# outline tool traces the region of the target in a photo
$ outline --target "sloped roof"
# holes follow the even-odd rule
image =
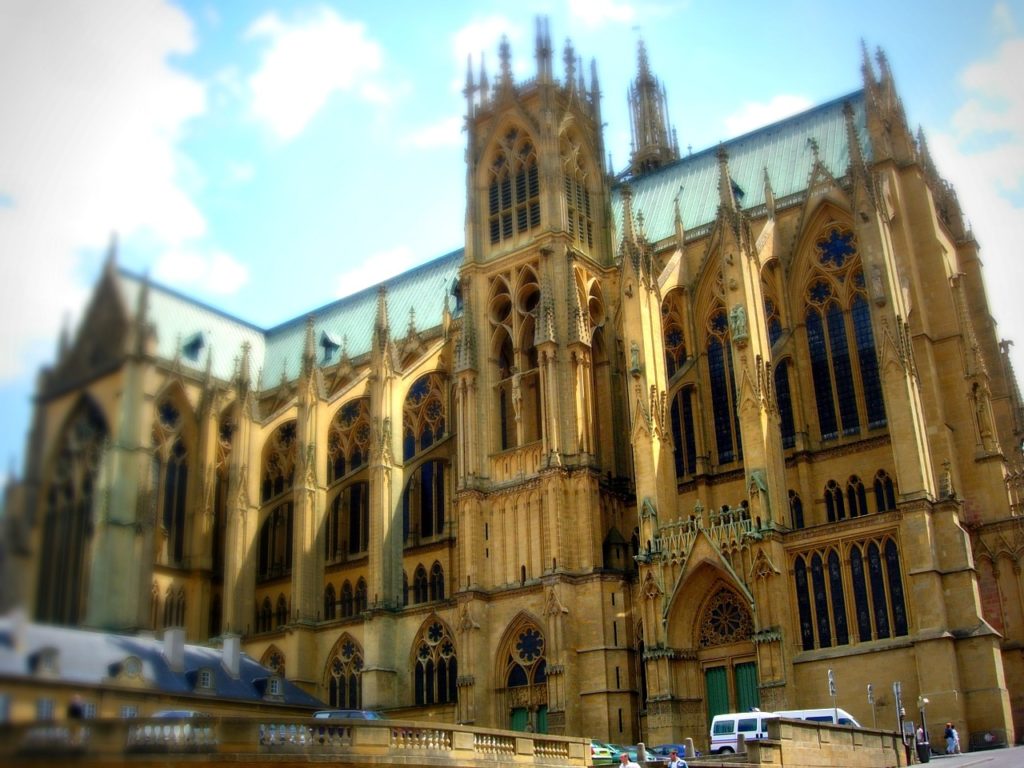
[[[320,342],[323,337],[339,347],[330,363],[336,362],[343,350],[353,359],[370,351],[380,285],[386,287],[389,324],[393,338],[405,337],[413,310],[415,331],[422,332],[439,325],[446,298],[452,293],[465,252],[461,248],[376,285],[330,303],[270,329],[262,329],[155,283],[149,283],[149,315],[157,330],[157,355],[167,360],[179,359],[182,367],[203,371],[209,354],[212,375],[224,381],[234,376],[244,342],[250,345],[250,379],[262,389],[273,387],[283,378],[294,381],[301,369],[307,315],[313,315],[318,360],[323,363]],[[821,162],[837,179],[845,175],[850,161],[843,107],[848,101],[853,109],[855,127],[865,158],[870,160],[863,89],[724,143],[733,184],[740,192],[737,202],[744,210],[754,210],[765,203],[764,174],[766,168],[777,204],[784,205],[806,189],[814,161],[813,138]],[[630,180],[634,214],[643,213],[646,238],[654,243],[673,235],[676,198],[688,236],[696,236],[715,219],[719,202],[717,147],[712,147]],[[134,313],[144,279],[121,270],[118,274],[118,284],[129,314]],[[612,189],[612,211],[616,245],[622,234],[622,183]],[[191,356],[182,354],[191,341]]]
[[[766,167],[777,204],[806,189],[814,161],[811,139],[817,143],[819,159],[835,178],[846,175],[850,157],[843,106],[848,101],[853,109],[854,122],[864,157],[870,159],[863,90],[859,90],[722,144],[728,155],[728,167],[732,182],[743,192],[736,201],[741,208],[749,210],[765,204],[764,174]],[[633,215],[643,213],[646,238],[654,243],[674,234],[675,202],[677,196],[684,226],[689,234],[714,221],[719,203],[717,147],[711,147],[628,181],[633,194]],[[612,201],[616,246],[622,235],[622,184],[613,189]]]
[[[244,653],[240,654],[238,678],[233,678],[222,664],[221,649],[185,644],[184,649],[184,670],[179,672],[172,670],[164,653],[164,642],[151,637],[134,636],[25,622],[9,616],[0,618],[0,679],[33,677],[32,660],[48,648],[56,652],[60,680],[81,685],[107,684],[127,658],[134,656],[142,662],[141,677],[156,691],[185,696],[195,691],[196,674],[201,668],[213,672],[213,686],[218,698],[241,701],[262,700],[266,680],[274,673]],[[315,708],[323,707],[323,703],[285,679],[282,688],[282,700],[285,705]]]

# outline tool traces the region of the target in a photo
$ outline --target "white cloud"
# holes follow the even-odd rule
[[[103,248],[113,229],[123,237],[145,232],[156,243],[179,243],[204,236],[207,222],[182,185],[183,159],[177,147],[185,123],[206,110],[206,95],[202,84],[168,65],[169,56],[190,54],[195,44],[191,23],[181,10],[160,0],[109,0],[100,9],[88,4],[21,0],[0,4],[0,102],[5,106],[0,128],[0,194],[8,203],[0,208],[0,321],[3,325],[5,354],[0,354],[0,381],[39,364],[39,340],[56,338],[63,316],[80,309],[89,289],[79,283],[81,250]]]
[[[441,120],[433,124],[425,126],[403,138],[402,145],[409,146],[421,149],[429,149],[443,147],[460,146],[464,141],[462,130],[465,120],[460,116],[453,116]]]
[[[569,0],[569,10],[571,15],[588,27],[597,27],[609,22],[621,24],[632,22],[636,17],[636,11],[632,4],[611,0]]]
[[[378,85],[369,88],[363,81],[381,68],[382,50],[376,42],[366,37],[364,24],[344,20],[332,9],[321,6],[302,19],[288,23],[272,11],[258,18],[248,29],[247,38],[268,42],[261,64],[248,80],[251,97],[251,112],[258,119],[263,121],[282,139],[291,140],[300,134],[335,92],[352,92],[378,103],[385,91]]]
[[[1016,25],[1011,11],[1007,3],[1000,1],[995,4],[992,11],[992,23],[995,33],[1002,35],[1012,35],[1016,34]]]
[[[788,94],[784,94],[773,97],[768,103],[758,102],[748,102],[740,110],[725,118],[726,138],[731,138],[751,131],[806,110],[811,106],[811,101],[805,97]]]
[[[990,59],[976,62],[964,70],[959,80],[967,93],[966,100],[952,120],[953,132],[928,135],[929,149],[941,174],[954,184],[963,210],[981,247],[981,255],[986,267],[986,286],[992,311],[1000,325],[999,336],[1017,340],[1013,355],[1018,375],[1024,371],[1024,302],[1020,302],[1019,285],[1024,273],[1019,260],[1018,233],[1024,229],[1024,208],[1021,204],[1021,193],[1024,188],[1024,94],[1020,92],[1019,74],[1024,66],[1024,38],[1007,39]]]
[[[207,251],[187,247],[167,250],[157,260],[153,268],[153,276],[159,282],[186,288],[201,288],[206,292],[224,295],[236,293],[248,280],[249,272],[247,267],[222,250],[212,249]]]
[[[390,249],[373,254],[362,263],[338,275],[335,280],[335,292],[338,297],[343,297],[379,283],[417,265],[417,257],[412,248],[404,244]]]

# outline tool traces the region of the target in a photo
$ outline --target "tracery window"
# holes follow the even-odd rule
[[[787,358],[779,361],[774,367],[774,380],[776,400],[779,409],[782,444],[783,448],[794,448],[796,432],[789,376],[790,362]]]
[[[753,632],[753,624],[751,615],[733,591],[723,587],[716,591],[703,610],[699,633],[698,642],[701,649],[749,639]]]
[[[874,491],[877,511],[882,512],[896,509],[895,487],[892,479],[884,469],[880,469],[876,474],[874,481]]]
[[[532,621],[524,620],[511,631],[498,658],[503,667],[498,669],[498,679],[504,681],[506,702],[508,706],[509,726],[516,731],[532,726],[535,732],[546,732],[547,700],[545,642],[544,635]],[[531,724],[527,718],[537,718]]]
[[[567,135],[562,137],[560,147],[566,208],[566,231],[571,239],[584,250],[590,250],[593,246],[593,227],[590,192],[587,186],[588,176],[585,153],[580,144],[574,137]]]
[[[535,341],[537,315],[541,297],[540,284],[533,265],[528,264],[494,277],[491,282],[488,303],[488,316],[491,328],[490,358],[497,371],[494,393],[494,450],[504,450],[525,445],[540,439],[541,429],[539,362]]]
[[[839,225],[831,224],[815,243],[816,265],[805,295],[805,319],[813,384],[822,441],[859,434],[862,422],[873,428],[884,425],[886,421],[869,308],[866,296],[864,277],[853,232]],[[858,403],[858,385],[863,396],[863,406]]]
[[[454,703],[457,699],[457,660],[454,641],[451,633],[447,626],[436,617],[424,623],[414,642],[415,654],[414,684],[416,705],[424,705]]]
[[[344,404],[335,415],[328,430],[327,463],[327,475],[329,484],[333,483],[363,467],[369,459],[372,433],[369,398],[361,398]]]
[[[882,537],[881,539],[850,543],[845,547],[847,563],[844,567],[842,549],[834,548],[796,555],[793,568],[803,650],[850,644],[907,635],[909,631],[898,548],[893,537]],[[849,613],[846,602],[847,588],[853,597],[853,617]],[[851,638],[849,626],[851,617],[856,628],[856,639]]]
[[[719,465],[742,459],[742,451],[736,402],[737,398],[727,315],[724,308],[719,304],[709,317],[707,325],[707,350],[713,417],[717,451]]]
[[[168,565],[183,565],[185,556],[187,495],[188,485],[188,454],[183,434],[183,417],[179,408],[169,399],[165,397],[156,408],[157,417],[152,427],[153,460],[153,476],[158,508],[157,517],[161,524],[162,545],[158,551],[158,561]]]
[[[263,632],[270,631],[273,626],[273,608],[269,597],[264,597],[256,616],[256,632]]]
[[[686,477],[696,473],[696,446],[693,403],[694,393],[693,387],[683,387],[677,391],[672,401],[671,412],[671,418],[675,448],[674,457],[677,481],[681,481]]]
[[[663,336],[666,356],[667,374],[670,379],[680,370],[688,358],[684,332],[685,322],[681,298],[678,291],[669,295],[662,303],[662,318]]]
[[[440,373],[432,373],[423,376],[416,380],[406,396],[403,408],[403,460],[408,460],[432,446],[444,437],[446,432],[446,393],[445,380]]]
[[[517,234],[521,234],[540,226],[539,179],[536,152],[528,135],[517,128],[511,128],[498,143],[490,168],[490,178],[488,190],[488,208],[490,239],[491,245],[509,241]]]
[[[90,400],[83,400],[69,419],[60,438],[48,485],[46,489],[36,596],[36,617],[38,621],[74,625],[82,618],[85,606],[81,585],[86,583],[87,559],[93,527],[92,516],[94,489],[104,443],[108,433],[105,422],[100,412]],[[61,568],[54,568],[53,563],[61,563]]]
[[[222,416],[218,425],[218,434],[215,463],[214,518],[211,547],[212,551],[212,568],[214,581],[223,582],[224,575],[229,477],[229,470],[236,424],[233,412]],[[220,634],[219,628],[216,633],[211,632],[212,637]],[[218,628],[220,620],[218,616]]]
[[[288,622],[288,604],[284,595],[280,594],[277,601],[275,613],[275,623],[278,628]]]
[[[361,675],[364,665],[362,648],[345,632],[336,644],[335,649],[327,664],[327,678],[328,700],[331,707],[358,709],[362,707]]]
[[[297,457],[296,434],[296,423],[294,420],[285,423],[272,434],[264,450],[261,496],[263,503],[279,496],[292,488]]]

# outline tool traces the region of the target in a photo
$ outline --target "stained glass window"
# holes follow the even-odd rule
[[[781,435],[783,448],[792,448],[795,444],[795,426],[789,378],[789,365],[788,360],[782,360],[776,365],[774,373],[776,398],[779,410]]]
[[[794,566],[796,595],[798,606],[802,644],[803,650],[812,650],[815,646],[815,642],[812,615],[810,604],[808,589],[807,567],[803,557],[797,556]]]
[[[849,643],[849,635],[847,623],[841,566],[839,555],[833,549],[828,556],[829,589],[832,606],[832,616],[835,629],[836,645],[845,645]]]
[[[869,429],[884,426],[887,422],[878,366],[868,303],[862,295],[856,295],[851,304],[851,311],[854,327],[859,365],[867,412]]]
[[[824,266],[839,269],[843,267],[847,261],[856,251],[853,241],[853,232],[841,230],[837,227],[831,227],[825,235],[819,239],[816,244],[820,263]]]
[[[802,529],[805,525],[802,501],[800,497],[794,490],[789,489],[789,503],[793,529]]]
[[[818,634],[818,647],[830,647],[832,643],[832,635],[829,616],[829,609],[823,565],[821,556],[816,553],[811,557],[811,576],[814,605]]]
[[[893,623],[894,636],[904,636],[908,634],[908,621],[906,611],[898,550],[894,541],[890,539],[885,542],[885,554],[889,587],[890,603],[892,607]]]
[[[872,607],[874,612],[876,637],[881,639],[890,637],[890,628],[888,610],[888,604],[885,586],[885,579],[878,545],[872,541],[867,548],[869,579],[871,590]]]
[[[693,388],[687,387],[678,391],[672,401],[671,414],[675,450],[674,455],[677,481],[696,472],[696,450],[692,401],[693,397]]]
[[[865,489],[863,484],[858,476],[853,475],[848,479],[847,490],[847,498],[849,505],[850,517],[862,516],[868,514],[868,509]]]
[[[879,470],[876,474],[874,482],[874,489],[877,511],[880,512],[896,509],[895,491],[893,482],[891,478],[885,470]]]
[[[871,611],[869,603],[862,554],[859,546],[853,545],[850,551],[850,563],[857,624],[860,643],[873,639],[872,630]]]
[[[820,314],[814,308],[808,308],[806,321],[812,376],[820,430],[823,440],[835,439],[838,435],[838,431],[835,407],[832,390],[832,375],[825,340],[824,328]]]
[[[456,702],[457,696],[457,661],[454,641],[449,629],[436,618],[427,622],[421,629],[414,643],[416,654],[414,675],[415,701],[418,706]]]

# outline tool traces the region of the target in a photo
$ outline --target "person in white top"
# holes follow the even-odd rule
[[[630,755],[625,751],[620,754],[620,765],[626,768],[640,768],[640,766],[634,761],[630,759]]]

